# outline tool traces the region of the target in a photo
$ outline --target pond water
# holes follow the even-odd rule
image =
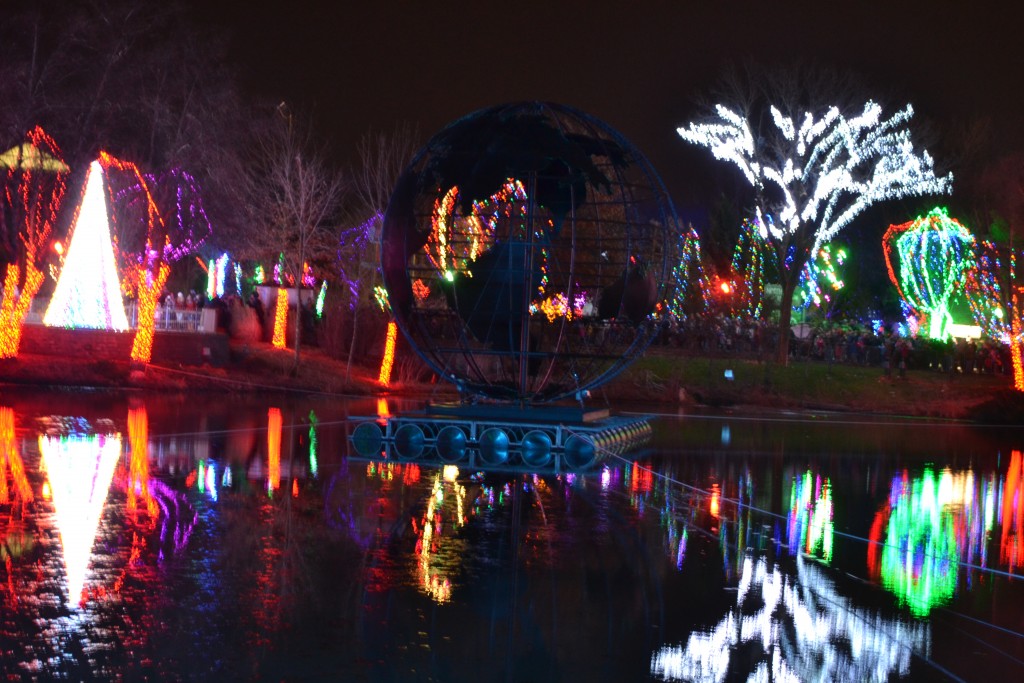
[[[818,415],[658,415],[651,448],[627,458],[612,458],[585,474],[536,475],[361,459],[349,452],[347,418],[402,408],[374,400],[270,400],[251,397],[178,397],[3,390],[0,405],[0,666],[4,680],[544,681],[813,680],[1024,680],[1024,429]]]

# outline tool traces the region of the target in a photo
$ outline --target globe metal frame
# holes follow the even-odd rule
[[[588,391],[615,377],[646,348],[660,329],[663,304],[671,295],[671,268],[678,242],[679,224],[672,203],[655,171],[639,151],[609,126],[573,108],[550,103],[528,102],[491,107],[454,122],[431,139],[401,176],[384,217],[381,239],[383,280],[397,325],[426,363],[468,399],[491,399],[524,406],[585,396]]]

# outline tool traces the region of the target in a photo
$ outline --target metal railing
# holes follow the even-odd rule
[[[216,326],[216,312],[213,308],[195,309],[174,309],[158,306],[155,318],[155,331],[214,333]],[[44,302],[37,306],[33,301],[33,307],[26,317],[26,324],[41,324],[46,307]],[[138,314],[135,302],[129,302],[125,309],[129,327],[133,329],[137,327]]]

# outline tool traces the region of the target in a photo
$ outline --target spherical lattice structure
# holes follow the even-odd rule
[[[465,394],[528,404],[578,396],[614,376],[645,349],[659,328],[658,313],[667,297],[674,246],[678,241],[677,218],[660,179],[640,152],[607,125],[583,113],[561,105],[531,102],[492,107],[458,120],[432,138],[403,173],[389,203],[381,234],[383,279],[398,326],[431,367]]]

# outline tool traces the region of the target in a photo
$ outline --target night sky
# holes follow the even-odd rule
[[[323,2],[294,0],[246,4],[244,10],[205,6],[205,18],[233,32],[232,53],[252,93],[315,109],[318,128],[341,158],[350,159],[359,137],[372,128],[388,131],[401,121],[416,124],[424,140],[448,123],[481,107],[521,100],[548,100],[574,106],[607,122],[635,144],[654,164],[683,214],[708,202],[729,172],[718,168],[707,151],[685,145],[674,132],[696,113],[695,102],[719,79],[726,65],[748,59],[767,65],[812,62],[854,72],[881,101],[916,106],[915,122],[926,123],[939,133],[938,147],[930,146],[941,168],[941,139],[971,121],[988,120],[999,150],[1021,149],[1024,136],[1021,113],[1024,102],[1024,20],[1014,3],[920,2],[870,2],[822,3],[719,0],[662,2],[525,0],[513,3],[452,0],[441,2]]]

